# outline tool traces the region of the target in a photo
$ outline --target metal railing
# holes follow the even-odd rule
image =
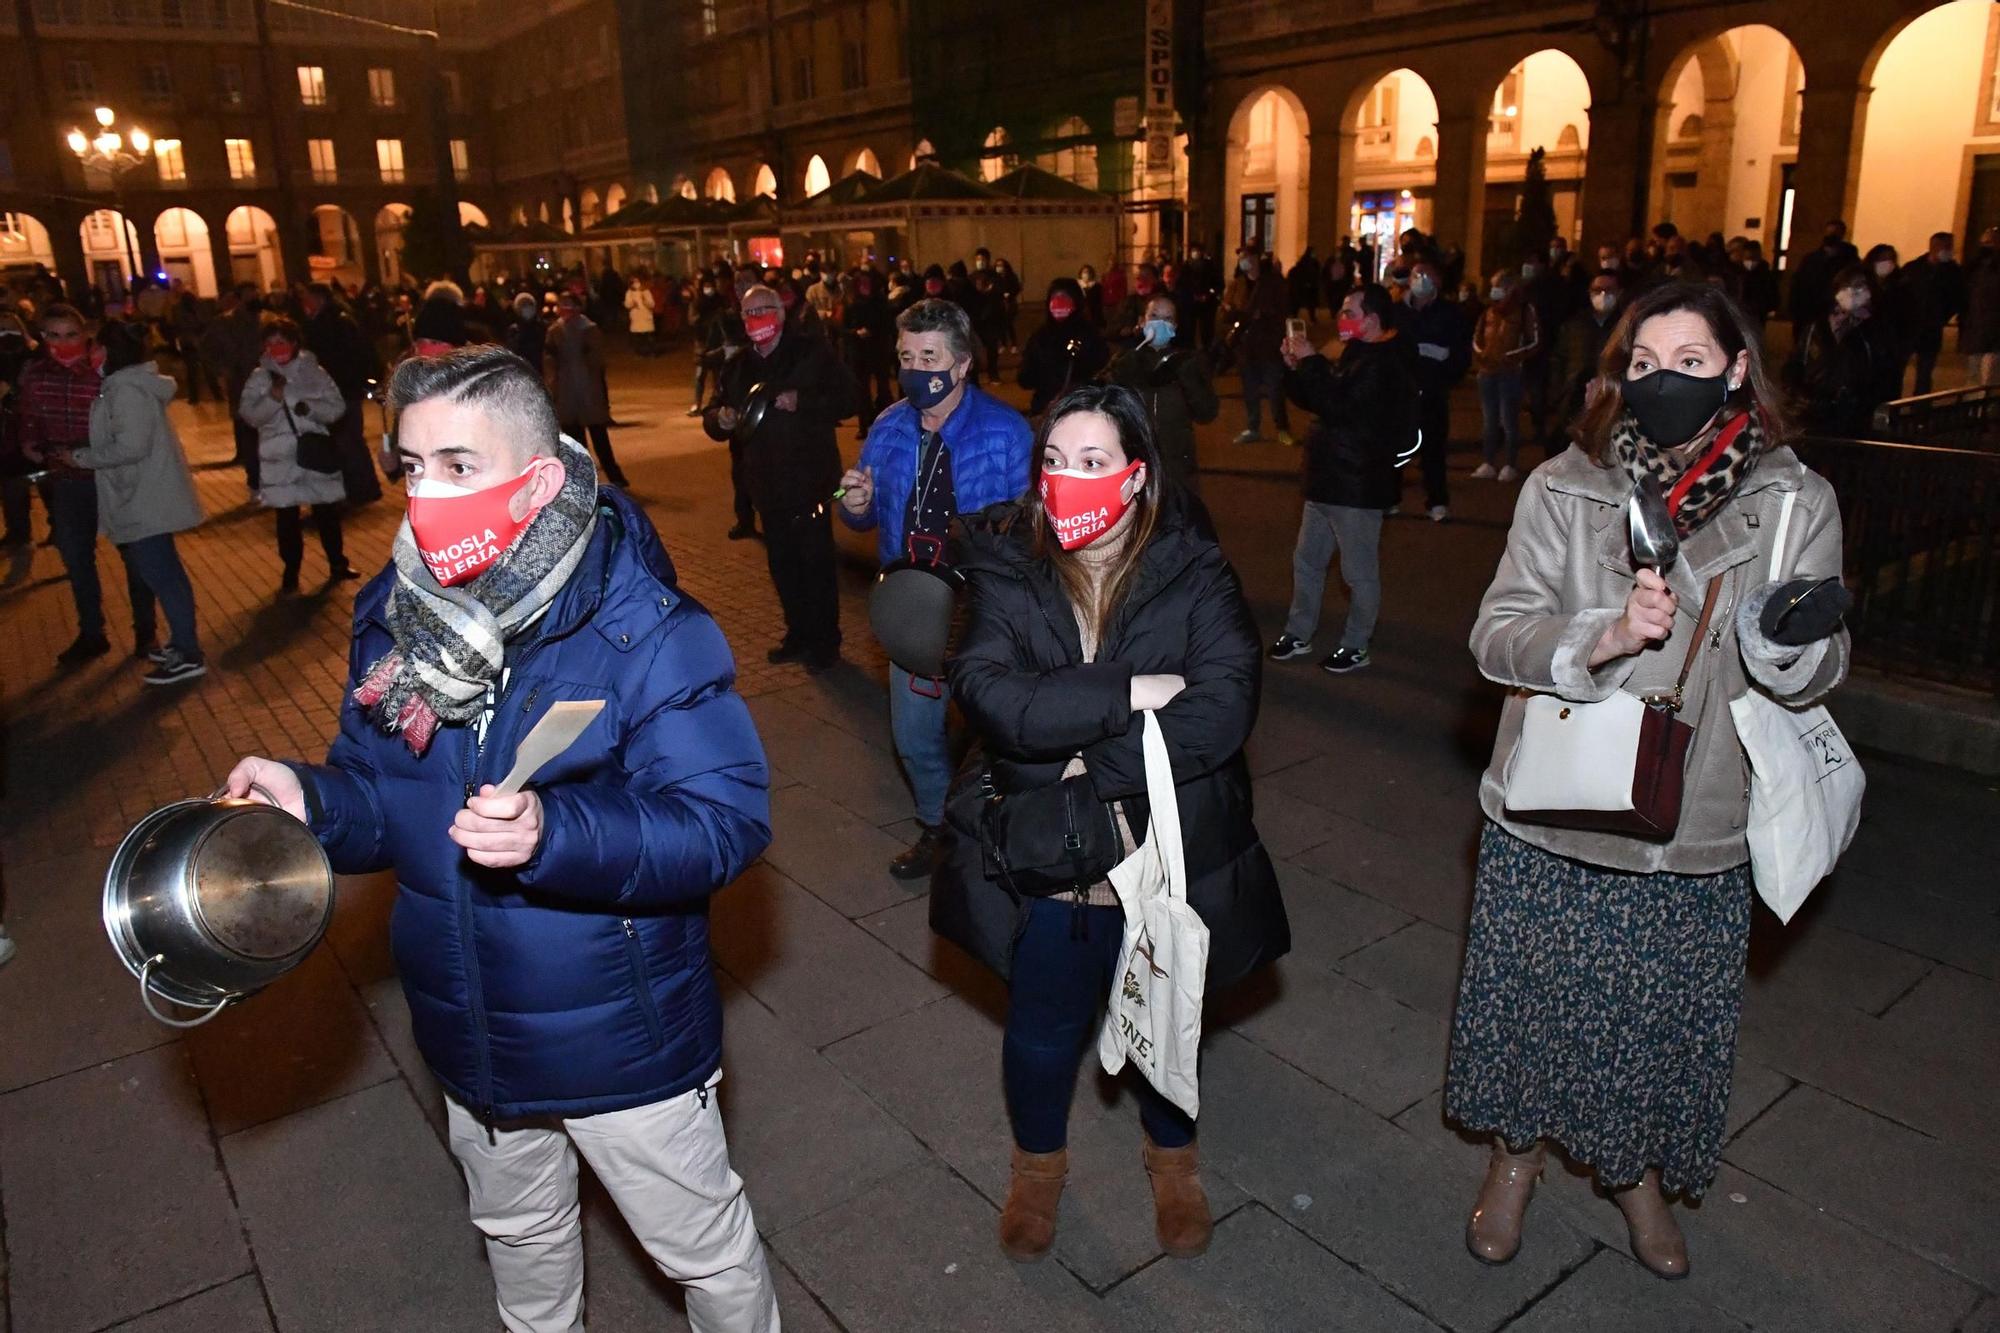
[[[1878,407],[1873,417],[1876,438],[1903,443],[1924,443],[1968,449],[2000,449],[2000,386],[1974,386],[1893,400]]]
[[[1844,575],[1856,601],[1848,619],[1857,659],[1887,671],[2000,693],[2000,450],[1809,437],[1797,445],[1802,459],[1833,485],[1841,512],[1845,540]]]

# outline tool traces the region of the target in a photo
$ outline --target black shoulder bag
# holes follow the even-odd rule
[[[302,431],[297,426],[293,410],[289,405],[280,403],[295,439],[297,464],[305,470],[328,474],[340,474],[343,469],[331,435],[318,429]]]
[[[1097,797],[1086,773],[1053,784],[1003,795],[996,792],[990,769],[979,778],[977,826],[985,874],[1021,897],[1039,897],[1085,889],[1103,880],[1122,857],[1123,851],[1111,807]]]

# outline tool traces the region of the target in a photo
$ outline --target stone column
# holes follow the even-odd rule
[[[1309,135],[1305,244],[1321,247],[1321,258],[1332,252],[1344,227],[1348,201],[1351,197],[1356,134],[1338,126],[1330,111],[1313,121],[1316,127]]]
[[[1726,217],[1734,146],[1735,102],[1733,91],[1730,97],[1707,97],[1704,104],[1702,137],[1697,169],[1697,185],[1687,218],[1679,223],[1680,230],[1691,239],[1705,238],[1711,230],[1731,235],[1741,228],[1741,220]]]
[[[222,208],[220,215],[215,215],[213,209],[202,213],[203,219],[207,225],[211,258],[219,294],[232,288],[235,281],[227,224],[229,209],[217,203],[216,208]]]
[[[1657,99],[1646,98],[1629,88],[1614,100],[1603,100],[1590,106],[1580,251],[1592,257],[1598,244],[1621,246],[1632,233],[1636,202],[1651,184],[1641,180],[1636,148],[1641,134],[1653,139],[1661,113]]]
[[[1858,75],[1842,78],[1829,78],[1809,85],[1803,90],[1797,164],[1793,177],[1795,192],[1790,253],[1792,268],[1820,244],[1824,223],[1837,217],[1851,223],[1858,190],[1864,124],[1871,88],[1860,85]]]
[[[1432,233],[1441,246],[1457,241],[1465,253],[1467,275],[1480,273],[1485,191],[1486,146],[1489,118],[1485,105],[1470,110],[1441,104],[1439,113],[1435,188],[1432,213]]]

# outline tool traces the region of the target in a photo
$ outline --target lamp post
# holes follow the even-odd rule
[[[102,167],[112,179],[113,200],[121,233],[120,239],[130,267],[127,292],[141,272],[134,228],[123,206],[122,180],[126,173],[146,162],[153,141],[146,131],[134,124],[122,135],[111,127],[116,118],[111,108],[100,106],[94,112],[98,131],[95,136],[87,136],[80,127],[72,127],[66,137],[67,145],[83,167]]]

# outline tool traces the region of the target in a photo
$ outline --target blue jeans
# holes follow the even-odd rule
[[[1003,1086],[1016,1143],[1024,1152],[1049,1153],[1066,1147],[1068,1114],[1081,1058],[1095,1043],[1103,1006],[1114,982],[1123,933],[1123,908],[1088,906],[1050,899],[1034,899],[1013,959],[1009,1007],[1003,1042]],[[1164,1148],[1182,1148],[1194,1140],[1194,1122],[1134,1071],[1142,1124],[1153,1143]]]
[[[1480,374],[1477,378],[1483,418],[1482,452],[1485,462],[1496,467],[1515,465],[1520,443],[1519,418],[1524,392],[1523,371],[1515,368],[1498,372]]]
[[[199,660],[202,656],[197,632],[194,594],[191,582],[179,557],[173,534],[160,534],[119,546],[132,588],[135,621],[150,625],[153,621],[152,604],[155,596],[163,609],[170,629],[170,645],[189,658]]]
[[[911,690],[912,675],[901,667],[890,664],[889,709],[894,745],[913,793],[917,820],[933,829],[943,824],[945,802],[953,774],[948,738],[949,693],[939,683],[940,694],[935,699]]]
[[[51,477],[43,485],[43,498],[49,514],[52,537],[68,576],[77,613],[79,636],[86,638],[104,638],[105,632],[101,585],[97,565],[98,514],[95,477]],[[127,563],[127,587],[132,605],[136,643],[143,644],[154,636],[153,599],[135,570]]]
[[[1271,401],[1273,420],[1278,430],[1289,430],[1288,411],[1284,390],[1285,368],[1281,360],[1244,357],[1240,367],[1247,418],[1247,429],[1253,433],[1261,433],[1262,403],[1267,398]]]

